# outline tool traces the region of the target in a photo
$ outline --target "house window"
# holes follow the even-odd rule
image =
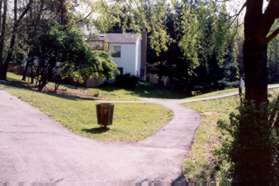
[[[111,56],[115,58],[120,58],[121,56],[121,46],[112,46],[110,49]]]

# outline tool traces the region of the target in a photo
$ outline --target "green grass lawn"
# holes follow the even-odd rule
[[[202,94],[200,95],[187,98],[183,99],[186,100],[188,100],[186,101],[193,99],[205,98],[217,96],[223,95],[231,93],[238,92],[238,88],[230,88],[226,89],[217,91],[215,91],[208,93]]]
[[[185,176],[193,182],[197,182],[206,181],[207,178],[214,176],[218,178],[222,178],[221,172],[214,170],[216,163],[216,156],[214,156],[214,152],[221,146],[220,137],[220,132],[217,127],[217,121],[222,120],[229,121],[229,113],[236,111],[236,109],[239,105],[239,97],[230,97],[228,98],[220,99],[216,100],[193,102],[184,104],[186,107],[191,108],[199,112],[201,116],[201,123],[196,133],[194,141],[191,152],[187,157],[184,163],[184,170]],[[275,96],[279,94],[279,88],[269,90],[270,98],[274,98]],[[230,166],[225,164],[221,167],[225,170]]]
[[[199,95],[183,99],[186,101],[189,101],[193,99],[206,98],[217,96],[225,95],[227,94],[234,93],[238,93],[239,89],[237,88],[227,88],[227,89],[215,91]],[[275,88],[269,87],[272,90],[277,89],[279,88],[273,87]],[[272,84],[278,86],[279,84]]]
[[[97,124],[96,119],[96,103],[91,100],[86,100],[69,97],[64,97],[51,94],[41,93],[27,89],[0,84],[0,87],[5,89],[10,93],[16,96],[22,100],[31,104],[61,123],[67,128],[74,132],[90,138],[108,141],[136,141],[144,139],[157,131],[172,118],[172,112],[162,106],[154,104],[116,104],[115,109],[114,124],[111,126],[109,131],[102,131]]]
[[[230,112],[231,114],[239,104],[238,98],[232,97],[218,100],[205,101],[189,103],[185,104],[186,107],[191,108],[199,112],[201,116],[201,123],[196,133],[193,146],[191,151],[189,155],[186,159],[184,165],[184,171],[187,178],[194,182],[206,181],[203,179],[209,178],[215,172],[213,169],[215,166],[216,160],[215,162],[214,151],[221,145],[219,139],[220,133],[217,128],[217,123],[219,119],[228,120]]]
[[[101,98],[107,100],[139,100],[142,98],[160,98],[173,99],[184,98],[187,96],[164,88],[160,88],[144,83],[146,84],[141,84],[137,86],[135,90],[128,90],[124,89],[116,88],[112,86],[108,86],[97,88],[93,88],[87,89],[88,92],[95,93],[99,93],[100,97]]]

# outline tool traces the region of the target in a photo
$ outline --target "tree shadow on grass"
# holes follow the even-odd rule
[[[77,100],[93,101],[99,100],[98,98],[87,96],[89,97],[84,97],[73,95],[64,94],[62,93],[58,94],[54,92],[50,91],[48,92],[42,92],[40,93],[46,94],[52,96],[53,96],[64,99],[74,100],[79,101]]]
[[[109,128],[101,127],[96,127],[98,128],[86,129],[82,129],[82,131],[87,133],[94,134],[100,134],[108,132],[110,129]]]
[[[119,87],[108,84],[104,84],[103,86],[97,87],[100,89],[107,92],[111,92],[123,89],[126,90],[127,90],[127,94],[134,96],[137,96],[143,98],[153,98],[172,99],[181,99],[189,97],[187,94],[180,92],[161,87],[160,86],[152,85],[149,83],[139,83],[136,87],[135,89],[126,89],[122,87]]]
[[[36,89],[34,85],[30,85],[29,83],[21,81],[15,80],[8,80],[10,81],[1,82],[0,84],[6,85],[7,86],[16,88],[21,89],[23,89],[36,92],[43,94],[60,98],[64,99],[73,100],[82,100],[91,101],[100,100],[96,97],[90,96],[85,96],[71,95],[66,93],[60,92],[59,93],[52,91],[44,91],[40,92],[37,90]]]

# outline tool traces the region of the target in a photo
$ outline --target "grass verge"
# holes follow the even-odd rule
[[[184,162],[184,168],[185,176],[190,180],[195,183],[206,181],[207,178],[218,176],[214,169],[216,162],[214,151],[221,146],[219,139],[220,133],[217,128],[217,123],[219,119],[225,120],[229,120],[229,114],[234,111],[239,104],[238,98],[234,97],[224,99],[198,102],[188,103],[184,105],[195,110],[199,112],[201,116],[201,123],[199,129],[197,130],[191,152]]]
[[[229,121],[229,117],[230,113],[234,112],[239,105],[239,97],[229,97],[227,98],[207,101],[203,101],[188,103],[183,104],[187,107],[191,108],[199,112],[201,116],[201,123],[196,133],[192,149],[184,163],[184,171],[186,178],[193,182],[198,183],[202,182],[207,181],[208,178],[222,178],[222,172],[214,169],[217,164],[217,159],[215,155],[215,151],[221,147],[220,132],[217,127],[217,122],[220,120]],[[275,98],[275,96],[279,95],[279,88],[275,88],[269,91],[270,98]],[[224,162],[221,166],[222,171],[226,171],[230,166]]]

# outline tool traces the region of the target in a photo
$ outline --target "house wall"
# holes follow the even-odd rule
[[[123,68],[123,73],[126,74],[130,74],[136,76],[138,76],[138,66],[141,66],[139,65],[138,64],[139,61],[138,56],[138,44],[132,44],[114,43],[110,43],[110,47],[115,46],[121,46],[121,57],[119,58],[113,58],[113,60],[117,65],[119,67]]]

